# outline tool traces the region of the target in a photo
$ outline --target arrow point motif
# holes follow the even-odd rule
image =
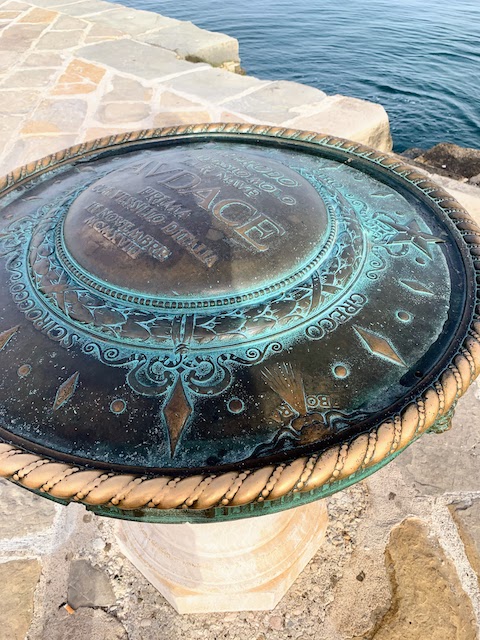
[[[361,340],[364,345],[372,354],[401,366],[406,366],[404,361],[394,348],[389,340],[374,332],[355,325],[353,328]]]
[[[17,332],[20,326],[21,325],[18,325],[14,327],[1,333],[0,334],[0,350],[3,350],[6,346],[15,333]]]
[[[164,417],[168,428],[170,441],[171,456],[174,456],[176,447],[185,426],[192,412],[192,407],[185,394],[180,376],[176,383],[173,391],[166,405],[163,410]]]
[[[78,382],[79,378],[79,372],[75,372],[74,374],[69,377],[66,381],[61,384],[57,391],[53,407],[54,411],[60,408],[66,404],[71,398],[74,394],[77,387]]]

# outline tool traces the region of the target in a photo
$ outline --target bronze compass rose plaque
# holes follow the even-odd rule
[[[246,125],[199,125],[121,135],[80,145],[17,170],[0,181],[0,278],[1,282],[0,353],[3,374],[0,390],[0,474],[58,501],[78,500],[100,514],[150,521],[232,519],[288,508],[323,497],[375,471],[427,430],[447,428],[456,401],[477,374],[480,364],[477,309],[478,227],[455,201],[423,176],[395,158],[350,142],[312,133]]]

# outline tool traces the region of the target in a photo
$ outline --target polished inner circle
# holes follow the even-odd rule
[[[143,152],[128,159],[118,168],[92,183],[71,205],[64,221],[62,237],[66,266],[74,277],[80,277],[84,284],[118,297],[119,292],[137,297],[136,302],[163,301],[187,307],[235,304],[277,294],[303,280],[318,267],[334,235],[325,204],[316,189],[298,172],[283,163],[281,154],[246,146],[212,142]]]

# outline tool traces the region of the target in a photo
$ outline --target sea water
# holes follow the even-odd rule
[[[381,103],[389,114],[396,151],[401,151],[412,146],[426,148],[444,140],[465,146],[480,147],[480,0],[311,0],[300,2],[280,0],[121,0],[125,5],[153,11],[182,20],[188,20],[205,29],[227,33],[239,40],[242,65],[248,74],[264,79],[288,79],[311,85],[331,94],[339,93]]]

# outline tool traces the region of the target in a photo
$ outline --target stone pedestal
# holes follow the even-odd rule
[[[324,537],[328,519],[325,502],[319,501],[307,505],[278,513],[238,521],[202,524],[150,524],[122,521],[117,524],[117,539],[122,551],[179,613],[196,613],[251,610],[268,610],[274,608],[318,549]]]

